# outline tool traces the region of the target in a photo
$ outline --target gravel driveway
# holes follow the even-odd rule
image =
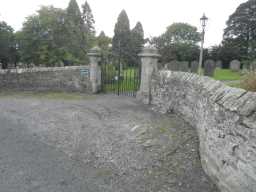
[[[195,130],[174,114],[164,115],[155,113],[147,106],[142,105],[133,98],[108,95],[100,95],[96,96],[89,96],[85,99],[81,100],[50,99],[27,97],[0,97],[0,192],[219,192],[204,173],[201,167],[198,152],[198,140]]]

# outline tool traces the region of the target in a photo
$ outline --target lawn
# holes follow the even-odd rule
[[[241,78],[241,74],[238,72],[234,72],[229,69],[217,69],[215,70],[214,79],[224,81],[231,81],[240,80]]]

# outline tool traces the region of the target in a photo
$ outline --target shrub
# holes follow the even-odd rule
[[[256,92],[256,72],[251,72],[247,74],[244,78],[241,83],[241,87],[245,89],[246,90]]]

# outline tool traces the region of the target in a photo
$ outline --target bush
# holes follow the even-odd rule
[[[241,83],[241,87],[245,89],[246,90],[256,92],[256,72],[251,72],[249,73],[248,73],[242,81]]]

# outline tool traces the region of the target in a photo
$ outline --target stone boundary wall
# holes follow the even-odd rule
[[[91,92],[90,73],[90,66],[70,66],[68,67],[49,67],[23,68],[0,70],[0,89],[18,90],[35,91],[72,91],[87,92]]]
[[[202,77],[191,73],[175,72],[163,70],[154,74],[151,83],[151,102],[153,109],[164,113],[173,112],[179,114],[189,123],[196,128],[199,136],[200,144],[200,152],[202,165],[205,171],[219,187],[222,192],[256,192],[256,93],[248,92],[244,90],[229,87],[220,82],[207,77]]]

